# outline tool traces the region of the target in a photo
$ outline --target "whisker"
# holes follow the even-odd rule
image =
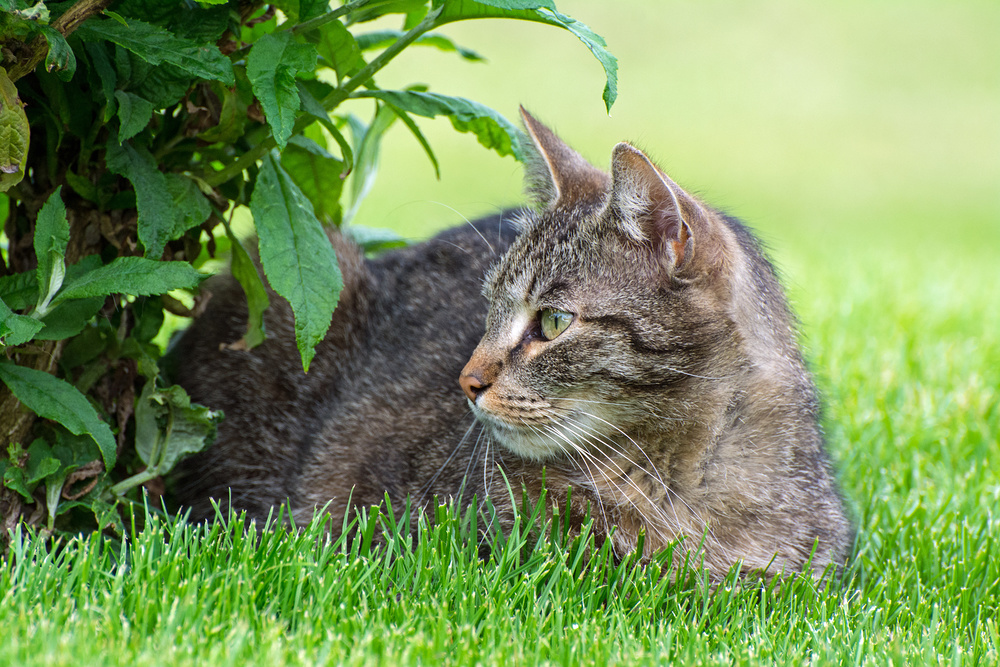
[[[477,422],[474,417],[470,426],[442,464],[431,478],[420,487],[420,495],[417,501],[418,505],[423,503],[430,489],[457,454],[473,429],[476,426]],[[471,415],[471,410],[466,412],[466,416]],[[476,451],[474,446],[472,459]],[[468,467],[465,474],[468,475]],[[478,446],[478,437],[476,443]],[[464,476],[463,478],[463,486],[464,484]]]
[[[434,201],[433,203],[438,205],[451,211],[463,219],[463,221],[469,225],[485,243],[493,255],[497,254],[495,249],[486,238],[474,225],[469,219],[456,209],[448,205],[441,202]]]

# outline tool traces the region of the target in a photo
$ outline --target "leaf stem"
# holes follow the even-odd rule
[[[121,496],[131,489],[158,476],[159,472],[152,468],[148,468],[143,471],[129,477],[113,486],[108,490],[115,496]]]

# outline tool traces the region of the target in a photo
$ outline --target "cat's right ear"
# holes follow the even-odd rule
[[[599,204],[606,196],[610,182],[608,175],[593,166],[566,144],[550,129],[532,116],[521,106],[520,112],[525,127],[535,149],[526,159],[526,179],[528,192],[538,203],[541,208],[573,208],[577,206]]]
[[[676,277],[690,277],[707,269],[718,260],[717,251],[720,246],[711,222],[711,216],[696,199],[689,195],[654,165],[642,151],[626,143],[620,143],[614,149],[611,162],[612,182],[609,210],[617,225],[628,238],[651,249],[659,265]]]

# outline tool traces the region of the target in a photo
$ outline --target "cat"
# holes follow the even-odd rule
[[[183,463],[178,496],[197,519],[213,516],[210,498],[263,519],[271,508],[289,500],[294,518],[308,520],[318,506],[339,517],[356,507],[381,504],[386,492],[397,509],[407,497],[418,507],[450,497],[465,505],[489,495],[503,526],[514,517],[512,488],[537,500],[546,485],[552,503],[567,502],[575,524],[590,516],[595,534],[621,556],[636,549],[642,532],[648,555],[680,540],[717,581],[737,565],[744,573],[808,572],[817,578],[846,561],[853,533],[822,442],[816,390],[797,346],[795,323],[771,266],[748,228],[686,193],[634,146],[622,142],[612,150],[610,175],[594,167],[522,108],[523,121],[532,145],[526,180],[537,209],[495,216],[444,232],[426,242],[369,259],[336,231],[330,233],[345,283],[331,327],[307,374],[302,372],[289,306],[274,294],[266,317],[267,341],[251,350],[228,347],[245,331],[247,314],[242,290],[232,278],[214,279],[209,306],[177,343],[178,379],[196,401],[226,412],[215,445]]]

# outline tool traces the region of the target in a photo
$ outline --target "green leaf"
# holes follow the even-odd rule
[[[235,81],[231,62],[217,48],[178,37],[164,29],[135,19],[128,19],[128,26],[123,26],[118,21],[93,18],[83,23],[77,30],[77,34],[86,41],[107,40],[133,53],[152,65],[171,64],[196,78],[221,81],[232,86]]]
[[[221,107],[218,124],[202,131],[196,136],[200,140],[209,143],[220,142],[231,144],[244,135],[247,118],[248,105],[237,88],[224,86],[214,81],[211,85],[211,90],[221,101]],[[250,98],[249,94],[245,97]]]
[[[68,300],[101,296],[113,294],[143,295],[160,294],[176,289],[188,289],[196,287],[205,276],[199,273],[188,263],[176,261],[160,261],[137,257],[118,257],[110,263],[83,274],[74,280],[68,281],[66,287],[55,297],[54,304]]]
[[[336,71],[339,80],[356,73],[365,66],[365,62],[361,55],[361,50],[354,37],[340,21],[333,21],[319,30],[309,33],[307,39],[314,43],[319,56],[325,65],[332,68]]]
[[[388,14],[399,13],[421,17],[426,13],[426,0],[390,0],[382,2],[373,2],[366,6],[361,6],[349,15],[350,23],[359,23],[373,20]],[[413,26],[407,24],[407,29]],[[407,22],[416,25],[413,21]]]
[[[329,0],[278,0],[272,4],[286,14],[292,23],[300,23],[324,14],[329,10]]]
[[[299,95],[295,82],[296,75],[301,71],[312,71],[316,64],[316,50],[313,46],[296,42],[291,33],[287,31],[274,34],[265,34],[252,47],[247,57],[247,74],[255,95],[260,101],[273,135],[279,147],[283,149],[293,130],[296,114],[300,107]]]
[[[192,405],[189,397],[181,387],[176,385],[159,390],[152,381],[147,383],[136,403],[135,413],[136,421],[136,450],[141,460],[150,468],[150,472],[158,474],[168,473],[183,456],[201,451],[214,441],[218,422],[222,419],[221,411],[213,411],[201,405]]]
[[[44,313],[55,294],[62,286],[66,271],[65,262],[65,252],[69,242],[70,230],[65,207],[61,195],[61,185],[50,196],[40,210],[37,217],[33,242],[37,260],[36,273],[37,284],[43,288],[39,292],[37,308],[40,312]]]
[[[66,81],[71,79],[76,70],[77,64],[75,54],[63,35],[57,30],[47,25],[37,24],[37,28],[48,42],[48,52],[45,58],[45,67],[46,71],[55,73],[61,80]]]
[[[24,164],[29,146],[30,133],[27,119],[15,85],[11,82],[4,69],[0,66],[0,192],[5,192],[24,178]]]
[[[263,316],[270,304],[266,289],[255,264],[242,244],[232,231],[228,223],[225,223],[225,229],[231,245],[231,271],[233,276],[240,284],[247,298],[248,314],[247,330],[242,339],[249,350],[264,342],[266,337]]]
[[[402,110],[425,117],[447,116],[457,131],[473,133],[482,145],[495,151],[501,155],[514,155],[518,160],[522,160],[524,155],[521,143],[524,139],[522,132],[514,125],[497,112],[483,105],[466,99],[425,92],[378,90],[359,93],[357,97],[374,97]]]
[[[98,100],[102,98],[105,104],[103,118],[106,122],[112,118],[116,110],[116,105],[114,99],[114,94],[117,84],[117,75],[108,55],[106,43],[97,42],[85,42],[84,46],[86,53],[89,57],[92,67],[88,69],[88,75],[92,88],[100,88],[101,96]]]
[[[151,102],[135,94],[119,90],[114,93],[118,104],[118,115],[120,122],[118,141],[122,143],[131,138],[147,126],[151,119],[154,108]]]
[[[393,230],[384,228],[375,228],[358,225],[350,225],[341,228],[345,235],[366,253],[375,253],[394,248],[406,246],[409,242]]]
[[[164,174],[159,171],[154,157],[145,148],[138,149],[127,143],[119,144],[108,142],[106,154],[106,160],[109,170],[128,179],[135,189],[138,214],[138,238],[143,245],[146,257],[159,257],[174,230],[177,212],[172,208],[173,203]]]
[[[347,224],[351,221],[365,198],[373,186],[378,166],[382,138],[387,130],[399,115],[390,107],[384,106],[378,110],[371,124],[366,126],[353,116],[349,117],[357,148],[354,168],[352,172],[350,185],[351,205],[343,214],[343,223]]]
[[[251,209],[258,233],[261,264],[274,291],[289,301],[295,317],[296,343],[301,355],[304,370],[308,370],[316,346],[326,334],[343,285],[333,248],[309,201],[284,170],[273,152],[262,163],[251,199]]]
[[[336,224],[341,218],[340,204],[339,202],[343,184],[343,162],[337,159],[314,141],[304,136],[298,135],[292,137],[281,155],[281,164],[313,205],[316,216],[326,224]]]
[[[11,465],[3,471],[3,485],[8,488],[19,493],[29,502],[34,502],[33,494],[34,485],[28,484],[25,471],[19,467]]]
[[[52,447],[44,440],[38,437],[29,447],[27,451],[29,457],[26,468],[26,482],[32,486],[43,480],[44,478],[57,472],[60,466],[60,460],[52,456]]]
[[[487,60],[482,56],[474,51],[458,45],[448,37],[439,33],[428,33],[415,40],[413,44],[433,47],[442,51],[458,53],[464,59],[475,62],[481,62]],[[387,48],[405,35],[404,31],[387,29],[361,34],[356,37],[357,44],[361,51]]]
[[[198,186],[192,179],[176,173],[165,174],[168,193],[172,201],[172,209],[176,215],[173,228],[169,236],[170,240],[181,238],[188,230],[198,226],[205,222],[211,214],[212,210],[211,205]]]
[[[306,85],[307,82],[298,82],[298,87],[303,111],[317,119],[330,133],[340,148],[344,166],[340,177],[344,179],[353,168],[354,160],[353,150],[346,139],[330,118],[329,113],[316,98],[311,89],[315,89],[317,86]],[[314,81],[309,83],[324,86],[321,82]]]
[[[101,420],[94,408],[78,390],[67,382],[42,371],[20,366],[10,362],[0,362],[0,379],[23,404],[39,416],[57,422],[76,435],[88,435],[97,444],[107,470],[113,469],[116,459],[116,442],[108,424]]]
[[[424,150],[430,161],[434,170],[436,178],[440,179],[440,167],[437,159],[429,143],[426,139],[413,119],[405,112],[392,105],[387,103],[387,106],[393,109],[400,120],[404,123],[414,136]]]
[[[93,203],[100,203],[100,192],[97,186],[88,179],[75,173],[68,168],[65,174],[65,178],[68,185],[79,195],[83,198]]]
[[[0,277],[0,298],[11,310],[23,310],[36,304],[38,289],[38,285],[35,271],[27,271],[19,273]]]
[[[33,339],[44,325],[39,321],[32,317],[16,314],[10,309],[4,301],[0,299],[0,344],[8,346],[20,345]]]
[[[435,6],[443,4],[442,12],[437,20],[437,26],[460,20],[486,18],[507,18],[534,21],[566,29],[577,37],[591,52],[601,64],[605,72],[606,80],[603,97],[609,112],[617,96],[617,60],[607,49],[605,40],[584,24],[555,10],[554,3],[549,1],[526,0],[436,0]]]
[[[34,338],[38,340],[60,340],[72,337],[80,333],[86,325],[101,308],[105,302],[105,297],[94,297],[87,299],[78,299],[61,303],[49,311],[42,320],[44,327]]]

